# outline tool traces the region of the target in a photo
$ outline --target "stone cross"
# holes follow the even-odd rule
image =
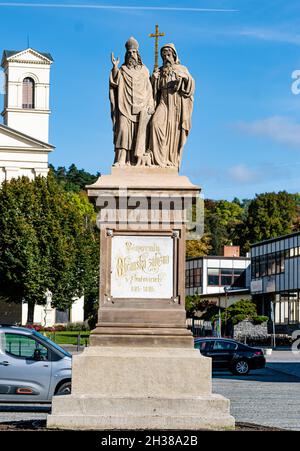
[[[155,39],[155,59],[154,70],[158,68],[158,47],[159,37],[161,37],[165,36],[165,33],[163,32],[159,32],[159,27],[157,24],[155,27],[155,33],[153,33],[149,34],[149,37],[154,37]]]

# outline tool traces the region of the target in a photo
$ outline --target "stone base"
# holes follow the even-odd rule
[[[229,401],[222,396],[213,394],[205,396],[200,396],[196,398],[139,398],[135,397],[127,398],[113,398],[85,395],[77,395],[63,396],[55,398],[51,416],[48,416],[47,427],[62,429],[132,430],[219,430],[234,429],[234,420],[229,413]]]
[[[211,429],[234,429],[234,420],[229,411],[229,401],[223,397],[211,393],[211,359],[201,356],[198,350],[181,348],[156,348],[98,347],[94,346],[86,349],[82,354],[73,356],[72,395],[53,397],[52,414],[48,417],[47,426],[51,428],[72,429],[97,429],[101,430],[132,429],[156,429],[173,430],[188,429],[192,430]]]

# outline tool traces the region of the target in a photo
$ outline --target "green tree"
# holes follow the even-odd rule
[[[211,249],[211,244],[210,246],[211,238],[208,234],[204,234],[201,238],[200,240],[187,240],[186,243],[186,257],[189,258],[204,256],[208,255]]]
[[[269,318],[265,316],[257,316],[257,306],[252,300],[248,299],[241,299],[227,308],[222,312],[222,321],[227,321],[231,320],[233,324],[236,324],[246,319],[247,319],[255,323],[259,323],[263,322],[268,321]]]
[[[291,194],[284,191],[276,193],[274,192],[256,195],[255,199],[252,200],[249,205],[246,219],[240,228],[241,243],[245,252],[249,251],[250,245],[263,240],[274,238],[283,235],[288,234],[300,229],[299,222],[300,203],[298,194]]]
[[[237,232],[240,224],[242,225],[244,209],[242,204],[241,206],[237,199],[231,202],[226,200],[222,200],[216,201],[209,199],[205,201],[205,231],[211,238],[211,246],[210,255],[221,255],[222,248],[224,245],[235,244],[239,245],[239,236]]]
[[[46,291],[52,292],[52,305],[62,310],[70,307],[75,297],[80,296],[93,287],[97,281],[99,269],[98,252],[98,234],[95,228],[95,211],[86,196],[73,193],[66,193],[50,174],[47,178],[37,177],[33,182],[25,177],[4,182],[0,190],[0,296],[9,301],[20,302],[25,299],[28,304],[28,324],[33,322],[34,305],[46,303]]]
[[[52,165],[49,166],[51,172],[55,178],[63,187],[65,191],[79,192],[85,189],[85,186],[94,183],[100,175],[100,172],[98,172],[94,175],[82,169],[78,169],[74,163],[67,169],[64,167],[58,167],[57,169]]]

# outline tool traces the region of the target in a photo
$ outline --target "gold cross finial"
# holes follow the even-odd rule
[[[165,36],[165,33],[163,32],[159,32],[159,27],[157,24],[155,27],[155,33],[153,33],[149,34],[149,37],[154,37],[155,39],[155,59],[154,70],[158,68],[158,47],[159,37]]]

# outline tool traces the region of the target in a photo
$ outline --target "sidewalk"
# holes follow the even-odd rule
[[[266,356],[266,366],[271,369],[300,378],[300,351],[293,353],[292,350],[284,349],[279,349],[277,350],[273,350],[271,356]]]

